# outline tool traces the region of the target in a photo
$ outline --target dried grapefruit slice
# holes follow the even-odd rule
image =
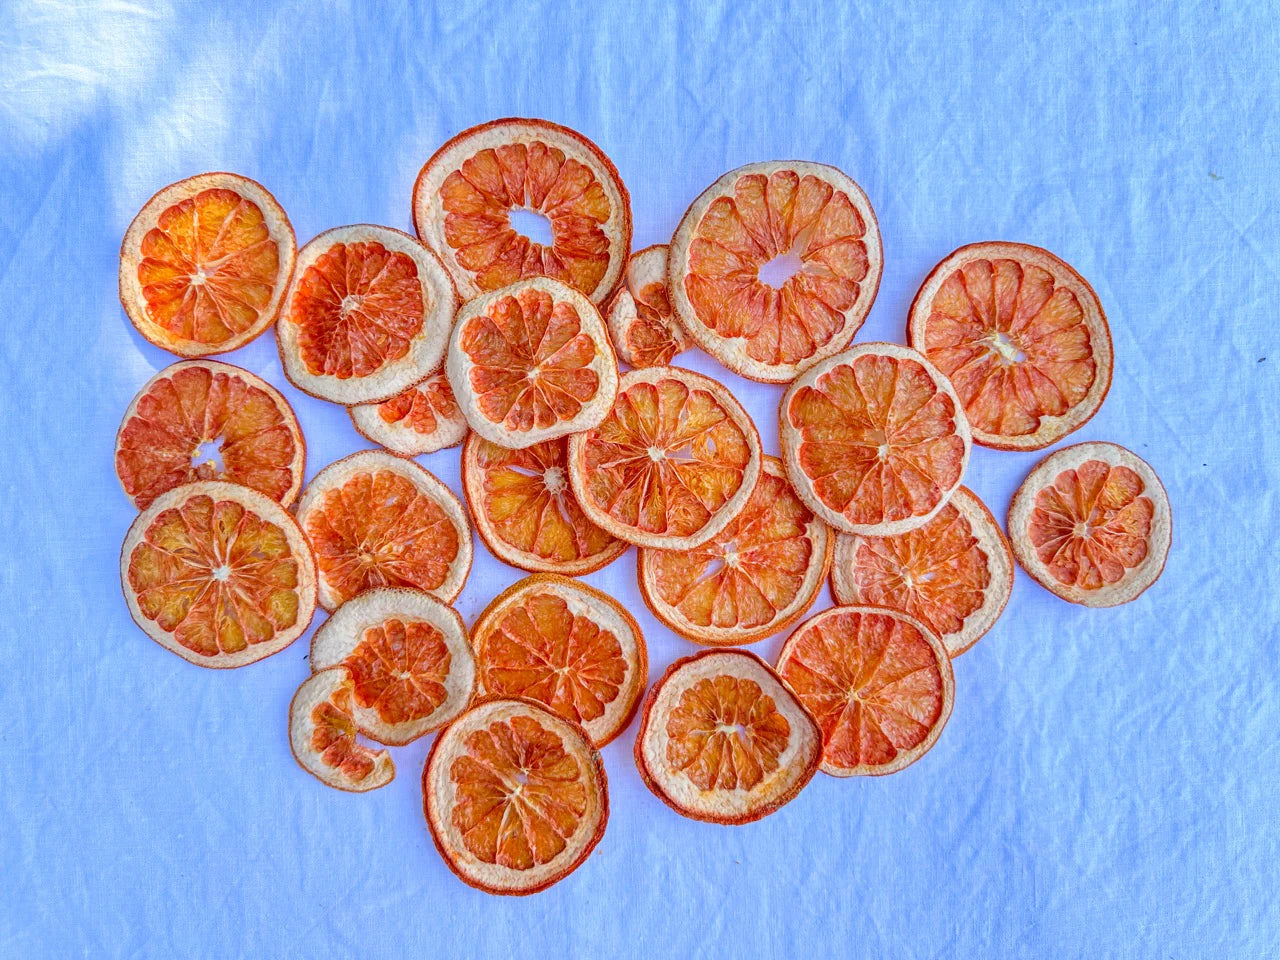
[[[599,305],[607,302],[621,281],[631,244],[631,214],[628,194],[614,165],[594,143],[574,130],[543,120],[511,118],[498,120],[465,130],[442,146],[422,168],[413,191],[413,214],[417,233],[445,262],[464,300],[533,276],[546,276],[568,284]],[[512,221],[512,213],[547,220],[549,243],[538,242],[524,235]]]
[[[828,526],[816,518],[792,490],[779,459],[765,455],[761,474],[744,510],[717,535],[700,546],[682,552],[641,548],[636,568],[642,596],[655,616],[670,628],[696,643],[724,646],[754,642],[784,629],[805,613],[815,601],[829,569],[835,536]]]
[[[319,603],[331,612],[363,590],[387,585],[419,589],[448,604],[459,595],[471,567],[472,543],[464,508],[453,493],[436,477],[413,461],[372,449],[354,454],[327,466],[306,486],[296,510],[298,521],[314,549],[319,576]]]
[[[785,805],[813,778],[821,758],[822,738],[815,720],[769,666],[753,654],[742,650],[705,651],[676,661],[648,692],[634,748],[636,765],[649,790],[685,817],[723,824],[741,824],[760,819]]]
[[[403,745],[449,722],[467,707],[475,690],[475,663],[464,622],[455,610],[419,590],[387,587],[365,591],[342,605],[312,637],[310,660],[314,672],[341,666],[349,672],[353,685],[350,714],[360,732],[386,745]]]
[[[445,374],[439,372],[386,401],[352,406],[348,409],[356,430],[367,439],[401,456],[413,457],[460,444],[466,436],[468,428]]]
[[[358,741],[354,709],[355,684],[347,670],[340,667],[319,671],[304,681],[295,694],[290,706],[289,727],[291,748],[299,765],[330,787],[353,792],[364,792],[386,785],[395,777],[393,760],[385,749],[373,749]]]
[[[750,417],[723,384],[703,375],[677,367],[654,367],[630,371],[622,377],[614,406],[598,428],[573,435],[569,443],[569,474],[574,494],[587,517],[613,536],[639,545],[667,549],[687,549],[705,543],[726,527],[744,507],[759,476],[761,459],[759,435]]]
[[[297,268],[276,333],[285,374],[296,387],[316,397],[347,405],[388,400],[439,368],[456,307],[456,295],[447,272],[433,253],[411,236],[393,228],[363,224],[330,229],[311,240],[299,251]]]
[[[966,651],[989,630],[1004,610],[1013,586],[1013,557],[1009,544],[989,510],[973,492],[961,486],[938,514],[922,526],[902,534],[883,537],[843,534],[837,537],[831,576],[832,594],[838,604],[886,606],[919,619],[940,638],[952,658]]]
[[[179,356],[196,357],[231,351],[253,340],[276,320],[294,268],[297,243],[291,224],[276,200],[261,184],[236,174],[217,172],[198,175],[164,187],[147,202],[126,231],[121,248],[119,278],[120,301],[134,326],[148,341]]]
[[[128,608],[136,623],[157,643],[194,664],[218,668],[240,667],[281,651],[306,630],[315,610],[317,590],[316,571],[311,549],[293,517],[275,501],[245,486],[218,481],[197,481],[162,493],[132,522],[121,551],[121,581]]]
[[[667,267],[668,249],[667,245],[655,245],[631,254],[624,277],[624,284],[608,308],[606,317],[613,344],[620,358],[633,367],[646,367],[669,364],[672,358],[692,346],[692,342],[681,326],[671,307],[667,283]]]
[[[914,299],[908,320],[908,341],[949,377],[964,405],[976,443],[1000,449],[1031,450],[1044,448],[1085,424],[1100,408],[1112,381],[1113,349],[1107,320],[1095,291],[1072,267],[1044,249],[1020,243],[986,242],[966,245],[953,252],[933,269]]]
[[[838,606],[817,614],[801,624],[783,646],[777,670],[821,726],[823,744],[822,771],[834,776],[881,775],[897,772],[917,760],[934,745],[950,715],[954,699],[954,678],[950,659],[940,640],[919,621],[887,608]]]
[[[580,867],[603,835],[608,817],[607,783],[602,758],[580,727],[529,700],[488,699],[479,703],[444,729],[431,749],[423,774],[424,812],[435,843],[447,865],[464,883],[493,894],[524,895],[542,891]]]
[[[671,302],[684,329],[701,347],[737,374],[765,382],[786,383],[815,363],[844,349],[862,324],[876,296],[884,263],[879,227],[868,198],[856,182],[834,167],[808,162],[766,162],[746,165],[724,175],[699,196],[685,214],[670,244],[669,262]]]
[[[1163,570],[1171,542],[1171,509],[1166,491],[1151,466],[1126,448],[1107,442],[1087,442],[1058,450],[1040,462],[1019,487],[1009,507],[1008,532],[1018,563],[1044,587],[1067,601],[1093,607],[1113,606],[1131,601],[1155,582]]]
[[[593,743],[600,748],[618,736],[632,719],[647,681],[648,665],[644,637],[637,622],[617,601],[584,583],[554,574],[535,574],[512,585],[489,604],[472,627],[471,637],[477,660],[479,692],[501,697],[530,699],[581,725]]]
[[[570,287],[548,278],[531,278],[475,298],[459,312],[448,350],[447,372],[462,411],[472,429],[489,441],[515,449],[596,426],[607,413],[617,392],[618,368],[603,320],[592,303]]]
[[[950,383],[918,352],[895,344],[863,343],[806,371],[788,389],[780,406],[780,437],[787,473],[800,497],[818,516],[840,531],[880,536],[898,534],[922,525],[936,515],[958,487],[969,459],[972,438],[963,411]]]

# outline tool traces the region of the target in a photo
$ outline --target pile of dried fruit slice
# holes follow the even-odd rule
[[[357,404],[348,409],[356,430],[367,439],[398,455],[413,457],[460,444],[466,437],[468,428],[445,373],[438,372],[388,400],[377,403]]]
[[[330,787],[353,792],[363,792],[387,785],[395,776],[394,764],[386,749],[373,749],[357,740],[358,728],[354,718],[355,685],[349,672],[341,667],[319,671],[303,682],[290,702],[289,733],[291,747],[298,764]]]
[[[620,358],[633,367],[645,367],[669,364],[673,357],[693,346],[670,305],[667,281],[668,246],[654,245],[632,254],[624,276],[625,285],[609,305],[606,316],[613,344]]]

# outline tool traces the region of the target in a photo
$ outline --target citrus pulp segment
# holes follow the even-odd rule
[[[393,760],[385,749],[373,749],[357,740],[358,729],[353,714],[354,685],[351,676],[343,667],[320,670],[302,683],[290,703],[289,732],[291,749],[299,765],[329,786],[351,792],[363,792],[387,785],[395,776]]]
[[[357,404],[348,409],[356,430],[367,439],[398,455],[413,457],[460,444],[467,435],[467,423],[459,408],[446,375],[441,371],[410,387],[388,400],[377,403]]]
[[[682,328],[671,307],[667,281],[668,246],[654,245],[632,254],[624,275],[624,284],[608,307],[605,314],[613,344],[620,358],[635,368],[669,364],[672,358],[690,347],[692,342]]]

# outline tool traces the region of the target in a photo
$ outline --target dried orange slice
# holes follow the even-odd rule
[[[197,481],[162,493],[132,522],[121,551],[121,582],[128,608],[135,622],[157,643],[194,664],[226,669],[253,663],[282,650],[307,629],[315,609],[317,590],[316,571],[311,549],[293,517],[275,501],[245,486],[218,481]]]
[[[1112,341],[1104,312],[1094,289],[1068,264],[1040,247],[1008,242],[986,242],[966,245],[953,252],[933,269],[914,299],[908,321],[908,342],[927,356],[951,381],[964,405],[976,443],[1000,449],[1031,450],[1044,448],[1085,424],[1100,408],[1111,383],[1113,362]]]
[[[963,411],[950,383],[919,353],[893,343],[863,343],[804,372],[787,391],[780,406],[780,437],[787,473],[800,497],[821,518],[840,531],[880,536],[893,535],[921,526],[937,514],[958,487],[970,456],[971,436]]]
[[[1132,601],[1155,581],[1163,570],[1171,542],[1171,509],[1166,491],[1152,467],[1127,448],[1107,442],[1087,442],[1058,450],[1040,462],[1019,487],[1009,507],[1008,530],[1017,562],[1043,586],[1064,600],[1092,607],[1112,606]]]
[[[267,382],[240,368],[216,361],[194,360],[175,363],[156,374],[136,395],[126,412],[117,435],[115,456],[116,472],[127,495],[139,509],[145,509],[158,495],[180,485],[201,480],[225,480],[251,486],[287,507],[296,498],[303,479],[305,444],[296,416],[285,398]]]
[[[919,621],[887,608],[838,606],[817,614],[801,624],[782,647],[777,671],[818,721],[823,741],[822,771],[834,776],[881,775],[897,772],[917,760],[933,746],[950,716],[954,699],[954,677],[950,659],[940,640]]]
[[[856,182],[834,167],[808,162],[767,162],[745,165],[722,176],[693,202],[679,225],[670,246],[669,262],[671,302],[685,331],[699,345],[735,373],[763,382],[786,383],[815,363],[846,348],[864,321],[876,296],[884,263],[879,227],[868,198]]]
[[[471,630],[471,640],[477,656],[479,692],[495,696],[532,699],[580,725],[598,748],[618,736],[633,717],[647,681],[648,667],[644,637],[637,622],[617,601],[584,583],[554,574],[535,574],[512,585],[486,607]]]
[[[386,750],[371,748],[357,740],[358,729],[353,715],[355,686],[347,670],[341,667],[319,671],[307,679],[296,692],[290,705],[289,728],[291,748],[299,765],[330,787],[353,792],[364,792],[384,786],[395,777],[394,763]]]
[[[615,167],[596,145],[574,130],[543,120],[510,118],[467,129],[443,145],[421,169],[413,191],[413,214],[417,234],[444,260],[464,300],[533,276],[546,276],[568,284],[599,305],[607,302],[621,281],[631,244],[630,198]],[[512,213],[540,221],[549,234],[540,242],[525,235],[512,220]]]
[[[254,339],[276,320],[294,268],[297,242],[290,222],[273,196],[258,182],[232,173],[215,172],[198,175],[164,187],[147,202],[126,231],[120,253],[119,294],[125,311],[140,334],[159,347],[187,358],[232,351]]]
[[[431,749],[423,774],[424,812],[435,843],[447,865],[464,883],[493,894],[524,895],[545,890],[581,866],[603,835],[608,817],[607,783],[602,758],[580,727],[531,701],[488,699],[469,710],[444,729]]]
[[[624,284],[609,306],[606,317],[613,344],[620,358],[634,368],[669,364],[673,357],[692,346],[692,342],[681,326],[670,304],[667,282],[668,246],[655,245],[631,254],[624,277]]]
[[[447,272],[436,257],[415,238],[392,228],[363,224],[330,229],[311,240],[299,251],[297,268],[276,333],[285,374],[298,389],[322,399],[347,405],[388,400],[439,368],[456,307],[456,295]]]
[[[703,375],[677,367],[654,367],[630,371],[622,377],[614,406],[598,428],[571,436],[569,447],[569,474],[574,494],[588,518],[614,537],[644,546],[666,549],[687,549],[705,543],[726,527],[744,507],[760,473],[761,454],[759,435],[750,417],[723,384]]]
[[[341,666],[350,674],[353,686],[349,713],[360,732],[386,745],[403,745],[449,722],[467,707],[475,690],[475,663],[464,622],[455,610],[419,590],[387,587],[365,591],[342,605],[312,637],[310,659],[313,672]]]
[[[356,430],[367,439],[398,455],[413,457],[460,444],[466,436],[468,428],[445,374],[440,371],[390,399],[379,403],[359,404],[348,409]]]
[[[684,817],[724,824],[740,824],[758,820],[785,805],[813,778],[821,758],[822,736],[812,716],[769,666],[749,652],[739,650],[707,651],[677,660],[650,690],[643,707],[641,726],[633,746],[637,767],[645,783],[653,793]]]
[[[838,604],[885,606],[908,614],[924,623],[943,643],[952,658],[971,648],[993,625],[1005,608],[1013,586],[1013,556],[1007,540],[985,504],[971,491],[961,486],[938,514],[922,526],[901,534],[883,537],[841,533],[837,538],[831,576],[832,594]]]
[[[411,460],[372,450],[353,454],[326,467],[306,486],[296,510],[297,518],[315,553],[319,577],[319,603],[331,612],[363,590],[387,585],[419,589],[448,604],[459,595],[472,563],[471,534],[461,502],[438,478]]]
[[[616,394],[618,378],[617,364],[602,317],[590,301],[570,287],[548,278],[532,278],[475,298],[459,312],[449,348],[446,370],[462,411],[472,429],[488,441],[512,448],[521,448],[596,426],[606,414]]]
[[[699,547],[678,551],[641,548],[636,568],[643,597],[653,614],[671,629],[697,643],[722,646],[755,642],[784,629],[805,613],[815,601],[831,564],[834,535],[795,495],[777,458],[765,455],[761,474],[744,510],[717,535]]]

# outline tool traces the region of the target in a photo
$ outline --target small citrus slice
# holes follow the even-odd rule
[[[914,762],[935,744],[950,715],[954,699],[954,678],[950,658],[940,640],[919,621],[887,608],[838,606],[821,612],[802,623],[785,643],[778,661],[778,672],[820,724],[823,743],[822,771],[834,776],[893,774]]]
[[[580,726],[528,700],[484,699],[445,728],[432,746],[423,774],[424,811],[434,841],[445,862],[463,882],[492,894],[528,895],[548,888],[581,866],[603,835],[608,817],[607,783],[602,759]]]
[[[162,493],[133,521],[121,550],[121,580],[126,602],[134,621],[157,643],[190,662],[206,667],[225,668],[244,666],[281,651],[308,628],[315,609],[317,589],[315,562],[306,540],[293,517],[275,501],[245,486],[218,481],[197,481]]]
[[[570,287],[548,278],[532,278],[475,298],[460,310],[448,350],[447,373],[463,414],[474,431],[491,442],[513,448],[520,448],[596,426],[608,411],[616,395],[618,379],[617,363],[603,321],[593,303]]]
[[[1046,447],[1083,425],[1100,407],[1111,384],[1113,361],[1112,341],[1104,312],[1094,289],[1068,264],[1040,247],[1008,242],[983,242],[960,247],[935,267],[916,295],[909,314],[908,341],[949,377],[964,405],[976,443],[1000,449],[1033,450]]]
[[[1039,462],[1017,490],[1009,508],[1008,531],[1018,563],[1045,588],[1067,601],[1093,607],[1115,606],[1133,600],[1155,582],[1163,570],[1171,542],[1171,509],[1166,491],[1152,467],[1130,450],[1110,442],[1088,442],[1060,449]]]
[[[354,716],[355,684],[347,670],[340,667],[319,671],[304,681],[295,694],[290,704],[289,727],[291,749],[299,765],[329,786],[350,792],[363,792],[387,785],[395,776],[394,764],[387,750],[371,748],[356,739],[359,732]]]
[[[808,162],[752,163],[725,174],[698,197],[685,214],[670,244],[669,262],[671,302],[685,331],[699,345],[735,373],[763,382],[786,383],[815,363],[846,348],[864,321],[876,296],[884,263],[879,227],[868,198],[856,182],[834,167]]]
[[[765,455],[761,474],[744,510],[719,533],[701,546],[681,551],[640,548],[637,566],[638,581],[644,599],[654,615],[671,629],[697,643],[720,646],[750,643],[783,630],[806,612],[815,601],[829,570],[835,536],[828,526],[816,518],[792,490],[779,459]]]
[[[677,660],[650,690],[643,707],[641,725],[633,747],[637,767],[645,783],[653,793],[684,817],[723,824],[740,824],[758,820],[785,805],[810,781],[818,768],[822,749],[821,733],[812,716],[766,663],[747,651],[715,649]]]
[[[167,186],[150,199],[129,226],[121,246],[118,292],[124,309],[139,333],[157,346],[183,357],[197,357],[230,351],[248,343],[275,322],[294,268],[297,241],[287,216],[271,194],[257,182],[235,174],[218,172],[198,175]]]
[[[477,656],[479,692],[501,697],[519,697],[536,701],[581,726],[595,745],[600,748],[618,736],[633,717],[647,681],[648,667],[645,642],[638,623],[617,601],[584,583],[554,574],[535,574],[512,585],[486,607],[471,630],[471,640]]]
[[[892,343],[865,343],[816,365],[797,378],[781,400],[780,437],[787,472],[799,496],[818,516],[840,531],[880,536],[895,535],[922,525],[935,516],[959,486],[970,456],[971,438],[964,412],[949,382],[918,352]]]
[[[895,536],[879,537],[844,533],[837,537],[831,576],[832,594],[838,604],[885,606],[908,614],[924,623],[943,643],[952,658],[971,648],[992,626],[1004,610],[1012,589],[1014,560],[1009,544],[989,510],[973,492],[961,486],[938,514],[922,526]]]
[[[353,686],[349,712],[360,732],[386,745],[403,745],[446,724],[468,706],[475,689],[475,664],[464,622],[455,610],[419,590],[389,587],[367,590],[342,605],[312,637],[310,660],[313,672],[341,666],[349,673]]]
[[[413,191],[413,216],[418,235],[444,260],[464,300],[527,278],[543,275],[566,283],[599,305],[607,302],[621,281],[631,244],[630,199],[615,166],[593,142],[575,131],[542,119],[500,119],[464,131],[443,145],[421,169]],[[549,234],[540,241],[525,235],[522,224],[514,223],[512,214],[540,221]]]
[[[297,268],[276,333],[284,372],[294,385],[312,396],[347,405],[388,400],[439,368],[456,307],[456,295],[447,272],[436,257],[415,238],[392,228],[364,224],[333,228],[315,237],[299,251]]]
[[[306,486],[296,510],[298,521],[313,547],[319,575],[319,603],[331,612],[363,590],[385,586],[409,587],[423,591],[448,604],[459,595],[471,567],[472,549],[470,529],[461,502],[439,479],[413,461],[372,449],[354,454],[327,466]]]
[[[413,457],[460,444],[466,436],[468,428],[445,374],[439,372],[386,401],[352,406],[348,409],[356,430],[367,439],[400,456]]]
[[[673,357],[692,346],[692,342],[682,328],[671,307],[667,283],[667,267],[668,249],[667,245],[655,245],[631,254],[624,277],[624,284],[608,307],[606,317],[613,344],[620,358],[635,368],[669,364]]]
[[[662,366],[633,370],[622,377],[613,407],[598,428],[571,436],[569,444],[569,474],[574,494],[588,518],[613,536],[642,546],[683,550],[705,543],[726,527],[744,507],[760,475],[761,453],[758,431],[747,413],[723,384],[690,370]]]

